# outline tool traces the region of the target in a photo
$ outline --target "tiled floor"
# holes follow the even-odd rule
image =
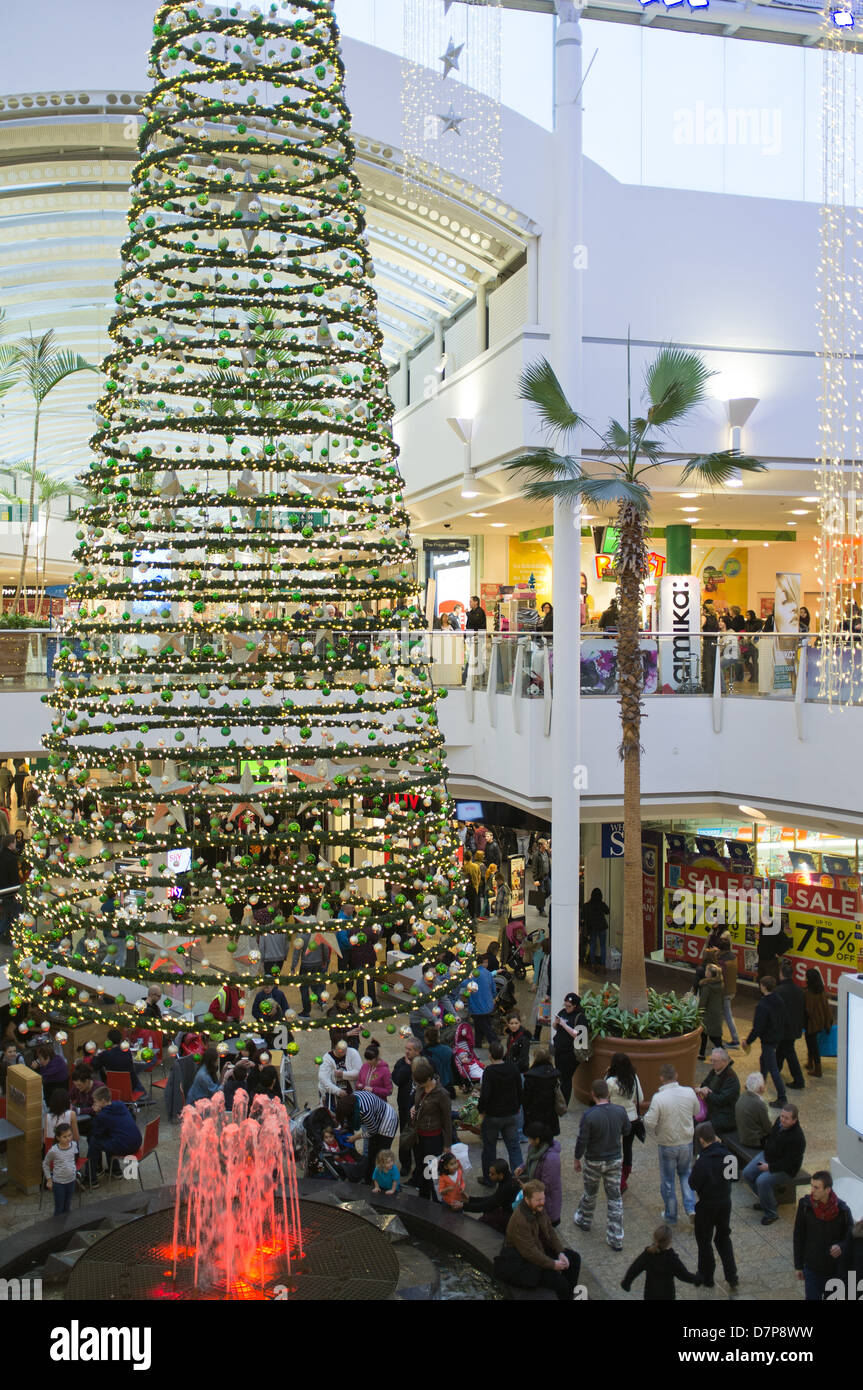
[[[585,1284],[592,1299],[626,1299],[618,1285],[629,1264],[649,1241],[661,1213],[656,1145],[651,1141],[635,1145],[634,1168],[624,1200],[625,1236],[623,1252],[615,1253],[605,1244],[603,1196],[599,1196],[596,1223],[589,1233],[577,1231],[571,1217],[581,1194],[581,1180],[573,1171],[574,1144],[583,1107],[575,1100],[562,1122],[564,1206],[561,1235],[583,1255]],[[780,1220],[768,1228],[760,1226],[760,1215],[750,1210],[754,1199],[748,1188],[738,1184],[734,1189],[732,1233],[741,1279],[737,1299],[801,1299],[802,1287],[795,1278],[790,1250],[795,1207],[780,1207]],[[836,1060],[825,1060],[823,1080],[808,1081],[805,1091],[795,1093],[808,1143],[804,1166],[810,1171],[828,1165],[835,1146]],[[0,1236],[51,1215],[50,1195],[46,1195],[40,1215],[37,1197],[24,1198],[7,1187],[8,1205],[0,1207]],[[316,1104],[316,1068],[313,1062],[321,1040],[302,1040],[294,1068],[300,1103]],[[167,1183],[175,1179],[178,1154],[178,1125],[162,1120],[159,1152]],[[681,1217],[674,1244],[688,1268],[696,1268],[696,1247],[689,1221]],[[687,988],[690,974],[651,965],[651,982],[661,987]],[[679,1284],[678,1298],[701,1300],[730,1298],[718,1269],[716,1289],[710,1291]],[[475,1181],[479,1168],[479,1139],[465,1135],[474,1165],[468,1180],[468,1189],[480,1193]],[[740,1080],[757,1067],[757,1048],[747,1058],[741,1051],[733,1054]],[[382,1033],[384,1058],[391,1064],[401,1055],[397,1039]],[[149,1161],[141,1168],[146,1188],[160,1185],[155,1162]],[[753,1001],[739,999],[738,1030],[752,1016]],[[532,996],[529,982],[518,985],[519,1003],[529,1010]],[[580,983],[583,990],[595,976],[587,972]],[[643,1283],[640,1279],[631,1296],[641,1298]],[[99,1197],[110,1195],[103,1185]],[[487,938],[480,924],[480,940]]]

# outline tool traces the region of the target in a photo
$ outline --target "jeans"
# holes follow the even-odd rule
[[[804,1277],[805,1301],[823,1301],[827,1280],[832,1276],[825,1273],[819,1273],[805,1266],[803,1271]]]
[[[766,1215],[774,1217],[778,1216],[778,1205],[775,1194],[775,1187],[786,1185],[792,1181],[791,1176],[783,1172],[758,1172],[758,1165],[766,1160],[762,1151],[742,1169],[742,1176],[758,1199]]]
[[[611,1159],[583,1159],[584,1191],[574,1218],[575,1223],[583,1229],[588,1230],[592,1224],[600,1180],[603,1182],[607,1205],[607,1242],[614,1248],[621,1248],[623,1240],[623,1206],[620,1188],[622,1173],[622,1157]]]
[[[480,1046],[484,1037],[491,1043],[499,1040],[493,1026],[493,1014],[472,1014],[470,1018],[474,1031],[476,1045]]]
[[[738,1277],[730,1230],[731,1204],[707,1204],[703,1200],[698,1203],[695,1213],[695,1226],[694,1231],[698,1248],[698,1272],[709,1286],[713,1283],[716,1262],[713,1252],[714,1243],[722,1264],[724,1277],[730,1283],[736,1283]]]
[[[305,982],[301,982],[300,986],[301,1002],[301,1010],[304,1015],[310,1015],[311,1011],[311,1007],[310,994],[311,986]],[[299,972],[301,976],[309,975],[313,973],[318,973],[317,968],[313,971],[308,971],[301,968]]]
[[[818,1032],[806,1032],[805,1039],[808,1057],[808,1061],[810,1065],[820,1065],[821,1059],[818,1043]]]
[[[664,1219],[671,1224],[677,1222],[678,1210],[675,1182],[675,1177],[679,1177],[684,1209],[688,1216],[695,1211],[695,1197],[687,1181],[693,1162],[693,1153],[691,1144],[677,1146],[659,1145],[660,1184],[664,1205]]]
[[[502,1138],[506,1147],[510,1169],[514,1172],[522,1163],[522,1152],[518,1142],[519,1114],[501,1117],[486,1115],[481,1126],[482,1153],[481,1157],[483,1177],[488,1182],[490,1167],[496,1156],[498,1140]]]
[[[61,1183],[54,1181],[52,1189],[54,1201],[54,1216],[63,1215],[72,1209],[72,1199],[76,1186],[75,1182]]]
[[[131,1151],[127,1148],[122,1148],[111,1147],[96,1140],[89,1142],[86,1169],[87,1177],[92,1181],[98,1178],[102,1163],[103,1154],[109,1160],[109,1167]]]
[[[590,958],[593,963],[599,962],[604,969],[606,962],[606,944],[607,930],[590,928]]]
[[[762,1039],[761,1044],[760,1069],[762,1075],[771,1077],[777,1092],[777,1100],[784,1102],[787,1098],[783,1081],[781,1077],[777,1060],[777,1044],[767,1043]]]
[[[732,1012],[732,997],[726,994],[723,998],[723,1012],[725,1021],[729,1029],[731,1036],[731,1041],[736,1044],[740,1042]]]
[[[785,1039],[777,1045],[776,1050],[777,1067],[781,1071],[783,1065],[787,1062],[793,1085],[800,1088],[805,1084],[799,1060],[796,1051],[796,1039]]]

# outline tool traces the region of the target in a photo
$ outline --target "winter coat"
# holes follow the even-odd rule
[[[735,1104],[735,1119],[739,1143],[744,1147],[758,1150],[762,1149],[765,1138],[770,1132],[772,1125],[767,1107],[762,1097],[750,1091],[744,1091]]]
[[[539,1151],[528,1150],[524,1173],[525,1180],[538,1180],[543,1182],[546,1192],[546,1201],[545,1210],[553,1225],[561,1219],[562,1203],[561,1157],[561,1148],[559,1140],[555,1138],[550,1145],[543,1145]]]
[[[833,1020],[833,1015],[826,992],[815,994],[807,988],[805,995],[806,1032],[815,1033],[832,1028]]]
[[[531,1066],[523,1075],[523,1094],[524,1126],[536,1122],[540,1122],[548,1126],[554,1135],[560,1134],[560,1123],[554,1105],[555,1092],[559,1077],[558,1071],[551,1064],[542,1064],[538,1066]]]
[[[776,1045],[784,1039],[787,1031],[787,1013],[782,999],[774,991],[761,997],[756,1006],[752,1028],[746,1040],[749,1045],[757,1039],[769,1045]]]
[[[331,1108],[338,1097],[346,1088],[345,1083],[356,1084],[362,1065],[362,1059],[355,1049],[348,1047],[344,1058],[338,1062],[330,1051],[323,1057],[318,1074],[318,1084],[321,1103]],[[344,1077],[340,1082],[336,1077],[336,1070],[344,1071]]]
[[[800,1037],[806,1026],[806,992],[792,980],[782,980],[777,987],[775,992],[782,1000],[785,1006],[787,1015],[786,1040],[793,1041]]]
[[[793,1236],[794,1267],[798,1271],[807,1268],[818,1274],[840,1276],[843,1268],[842,1258],[837,1259],[830,1255],[830,1248],[834,1245],[843,1246],[853,1230],[853,1219],[849,1206],[841,1199],[837,1199],[837,1212],[832,1220],[822,1220],[817,1217],[811,1195],[807,1194],[798,1203]]]
[[[360,1069],[357,1084],[357,1089],[369,1090],[385,1101],[393,1092],[393,1082],[388,1065],[379,1058],[376,1062],[364,1062]]]
[[[654,1251],[649,1248],[643,1251],[630,1266],[621,1282],[624,1291],[629,1292],[633,1281],[643,1272],[645,1272],[644,1301],[674,1301],[676,1296],[675,1289],[675,1278],[691,1284],[701,1283],[700,1275],[687,1271],[676,1251],[672,1249]]]
[[[768,1163],[771,1173],[786,1173],[794,1179],[802,1166],[806,1145],[805,1135],[798,1122],[789,1128],[783,1129],[780,1118],[777,1118],[770,1133],[765,1140],[763,1148],[764,1158]]]
[[[738,973],[738,964],[736,955],[733,949],[725,952],[721,951],[717,962],[722,970],[723,976],[723,994],[732,999],[736,996]]]
[[[736,1103],[740,1095],[740,1081],[731,1062],[718,1074],[711,1068],[700,1084],[711,1092],[705,1099],[709,1120],[718,1134],[732,1132],[736,1127]]]
[[[688,1176],[689,1187],[698,1195],[699,1204],[703,1203],[707,1208],[731,1206],[731,1181],[728,1164],[729,1152],[719,1141],[701,1150]]]
[[[700,981],[698,989],[700,1007],[703,1012],[703,1027],[710,1038],[721,1038],[723,1025],[723,980],[705,978]]]
[[[530,1056],[531,1036],[524,1028],[520,1028],[518,1032],[514,1034],[508,1030],[506,1034],[506,1060],[514,1062],[523,1077],[530,1067]]]
[[[533,1212],[522,1201],[515,1208],[508,1224],[505,1236],[505,1246],[515,1248],[523,1260],[542,1269],[553,1269],[556,1258],[563,1250],[563,1243],[555,1231],[546,1210]]]

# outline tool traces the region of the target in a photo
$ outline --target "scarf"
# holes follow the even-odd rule
[[[817,1219],[825,1222],[834,1220],[838,1215],[839,1207],[837,1195],[833,1189],[830,1189],[829,1195],[826,1201],[822,1204],[818,1203],[813,1200],[811,1204]]]
[[[526,1175],[528,1180],[532,1179],[537,1168],[551,1148],[551,1144],[544,1144],[538,1149],[529,1151],[526,1161]]]

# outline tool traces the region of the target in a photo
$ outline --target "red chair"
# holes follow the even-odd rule
[[[141,1060],[140,1056],[136,1056],[135,1064],[137,1073],[146,1074],[150,1079],[150,1094],[151,1098],[153,1085],[160,1089],[164,1089],[167,1080],[156,1081],[152,1080],[152,1072],[163,1065],[163,1036],[161,1032],[145,1028],[137,1028],[132,1030],[131,1037],[132,1041],[141,1043],[142,1048],[150,1048],[154,1054],[150,1061]]]
[[[110,1091],[112,1100],[119,1100],[137,1109],[142,1101],[147,1101],[147,1093],[143,1090],[133,1091],[131,1075],[125,1071],[120,1073],[105,1071],[105,1083]]]
[[[143,1182],[140,1171],[140,1166],[144,1159],[152,1154],[156,1158],[160,1179],[164,1184],[164,1179],[158,1154],[159,1130],[159,1118],[158,1116],[146,1124],[142,1144],[136,1153],[117,1158],[122,1167],[127,1158],[134,1158],[137,1162],[136,1174],[143,1190]],[[113,1162],[109,1168],[109,1177],[113,1168]]]

